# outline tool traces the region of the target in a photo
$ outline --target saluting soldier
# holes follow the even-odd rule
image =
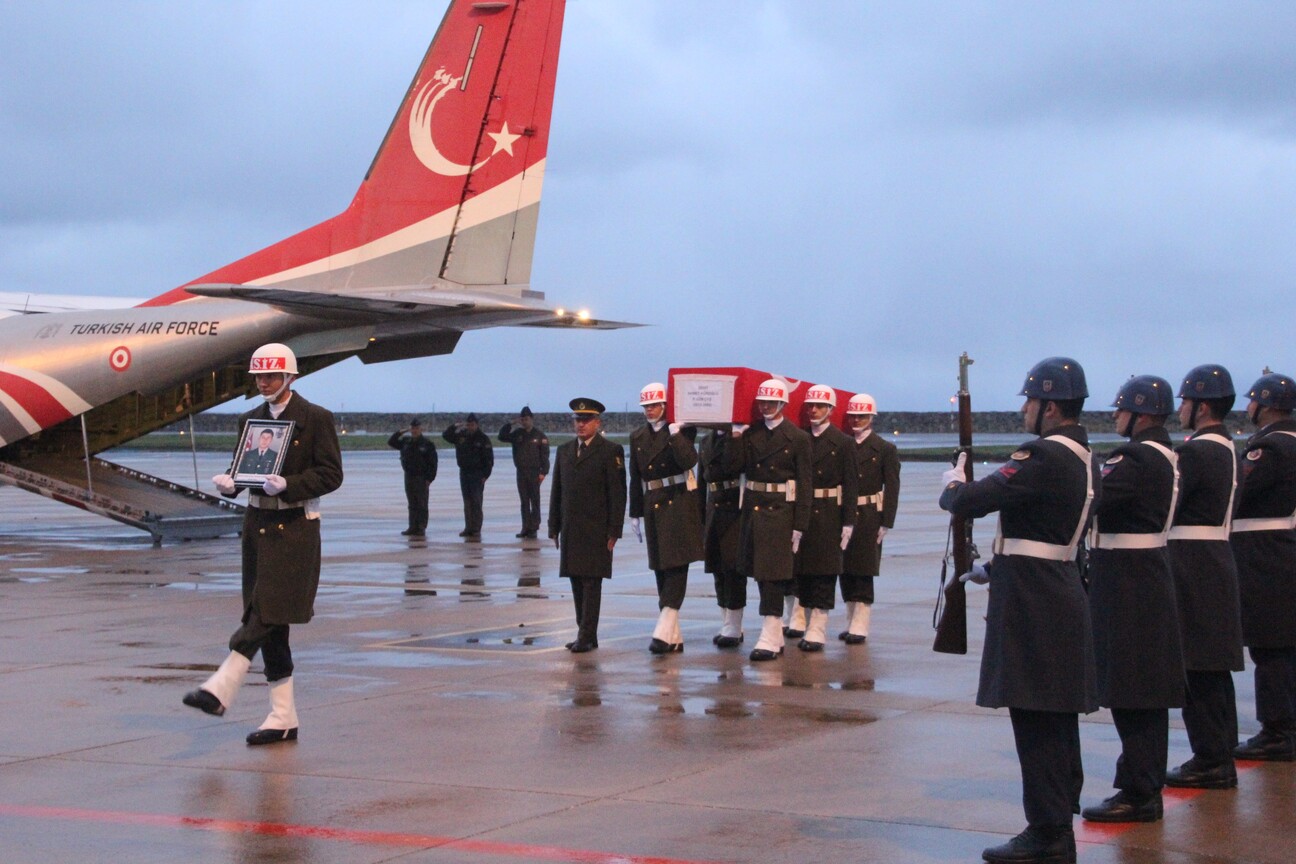
[[[595,399],[579,398],[570,401],[576,438],[557,448],[551,484],[548,533],[560,550],[559,576],[570,578],[578,632],[576,639],[566,645],[574,653],[584,653],[598,648],[597,634],[601,603],[602,580],[612,577],[613,547],[622,535],[626,504],[626,476],[623,447],[606,439],[600,432],[604,406]]]
[[[900,462],[896,446],[872,429],[876,408],[875,400],[867,393],[860,393],[851,398],[847,406],[849,431],[853,436],[858,476],[858,507],[856,527],[846,548],[840,584],[847,615],[847,627],[837,637],[851,645],[865,643],[869,634],[871,607],[875,599],[874,578],[879,575],[883,539],[895,523],[900,490]]]
[[[1247,416],[1258,430],[1246,443],[1231,541],[1239,575],[1243,637],[1254,665],[1257,719],[1262,723],[1259,733],[1234,748],[1235,758],[1271,761],[1296,761],[1296,616],[1292,611],[1296,606],[1296,422],[1292,415],[1296,405],[1296,381],[1285,375],[1270,373],[1259,378],[1250,389]]]
[[[679,624],[679,612],[686,593],[689,563],[704,558],[702,514],[694,469],[699,459],[694,443],[697,430],[666,422],[666,385],[654,382],[645,386],[638,395],[647,423],[630,434],[629,489],[629,513],[633,531],[646,541],[650,569],[654,571],[658,593],[659,617],[649,644],[649,652],[659,654],[684,651]]]
[[[740,520],[739,571],[757,582],[760,595],[761,634],[749,657],[754,662],[770,661],[782,655],[784,646],[782,617],[785,596],[793,593],[794,556],[809,525],[812,482],[812,456],[809,436],[783,415],[789,396],[786,382],[771,377],[758,387],[755,403],[763,421],[749,428],[737,423],[734,427],[735,445],[727,457],[729,469],[739,471],[746,476]]]
[[[704,529],[704,551],[705,571],[713,574],[717,603],[722,613],[721,631],[712,639],[718,648],[737,648],[744,640],[742,621],[747,599],[747,580],[738,568],[740,523],[740,491],[741,469],[728,468],[726,461],[729,449],[740,446],[740,439],[735,439],[728,429],[714,429],[705,437],[701,446],[700,464],[706,490],[706,513]]]
[[[1110,708],[1122,745],[1113,785],[1118,793],[1082,811],[1084,820],[1101,822],[1152,822],[1163,817],[1162,793],[1167,765],[1169,708],[1183,706],[1184,672],[1175,590],[1166,545],[1177,492],[1177,459],[1164,423],[1173,409],[1173,392],[1167,380],[1149,374],[1131,377],[1116,394],[1114,420],[1116,433],[1131,440],[1117,448],[1102,466],[1101,490],[1089,549],[1090,609],[1094,629],[1099,705]]]
[[[939,506],[962,518],[975,518],[999,511],[999,526],[992,560],[959,578],[991,584],[977,705],[1009,709],[1022,775],[1026,830],[1006,843],[982,851],[986,862],[1076,861],[1076,851],[1072,820],[1083,783],[1078,716],[1097,709],[1093,641],[1088,604],[1075,559],[1096,487],[1087,434],[1077,421],[1088,393],[1082,367],[1070,358],[1053,356],[1032,367],[1021,392],[1027,397],[1022,409],[1025,429],[1038,437],[1024,444],[999,470],[971,483],[964,482],[964,454],[946,475]]]
[[[429,489],[436,476],[438,467],[438,456],[435,444],[422,434],[421,419],[413,417],[407,430],[397,430],[388,439],[388,446],[400,451],[400,462],[404,475],[404,487],[407,500],[408,526],[401,535],[421,537],[425,535],[429,516]]]
[[[1185,377],[1178,394],[1182,400],[1178,415],[1181,426],[1192,433],[1190,439],[1176,447],[1179,471],[1179,496],[1167,546],[1175,585],[1185,669],[1185,699],[1182,714],[1193,756],[1166,775],[1166,786],[1227,789],[1238,785],[1232,749],[1239,740],[1235,690],[1231,672],[1244,669],[1237,570],[1228,540],[1237,479],[1236,448],[1224,423],[1236,399],[1229,371],[1216,363],[1194,367]]]
[[[454,423],[443,432],[443,438],[455,447],[464,512],[465,528],[459,535],[473,541],[479,539],[483,521],[484,485],[493,471],[494,459],[493,446],[488,436],[480,429],[478,417],[473,413],[469,413],[463,422]]]
[[[534,426],[533,411],[525,405],[519,414],[516,427],[511,420],[504,423],[497,435],[500,441],[511,445],[521,509],[522,530],[515,537],[528,539],[537,537],[541,521],[540,510],[540,487],[550,470],[550,454],[549,441],[545,433]]]
[[[809,523],[795,558],[797,593],[801,605],[808,613],[805,635],[797,645],[804,652],[820,652],[824,649],[829,612],[835,603],[837,577],[843,570],[843,553],[851,539],[856,520],[858,479],[854,442],[830,421],[838,396],[833,388],[817,384],[807,391],[805,401],[811,441],[813,494]]]
[[[240,417],[240,422],[274,419],[294,422],[280,474],[268,474],[260,491],[250,491],[242,534],[242,624],[229,639],[230,654],[200,688],[185,694],[183,703],[214,715],[223,715],[230,708],[258,651],[262,654],[272,710],[259,728],[246,736],[248,745],[264,745],[298,739],[298,724],[292,675],[294,668],[289,641],[290,625],[310,622],[320,574],[320,497],[339,488],[344,476],[333,414],[289,389],[298,371],[295,355],[287,346],[272,342],[255,350],[248,368],[265,403]],[[219,493],[234,498],[239,491],[228,473],[211,478]]]

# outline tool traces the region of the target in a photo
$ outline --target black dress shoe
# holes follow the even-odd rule
[[[298,729],[295,727],[287,730],[269,729],[260,729],[249,733],[246,739],[247,745],[256,746],[292,741],[296,741],[298,737]]]
[[[465,537],[469,536],[470,532],[465,529],[458,534],[459,537]]]
[[[849,631],[842,631],[838,634],[837,638],[842,641],[846,641],[848,634],[849,636]]]
[[[1122,790],[1097,805],[1083,809],[1081,815],[1087,821],[1111,823],[1152,822],[1160,820],[1163,815],[1162,796],[1158,793],[1144,799],[1135,798]]]
[[[842,640],[849,645],[853,645],[864,644],[867,640],[867,636],[859,634],[846,633]]]
[[[668,653],[672,650],[672,646],[668,643],[662,640],[653,637],[650,642],[649,649],[651,653],[659,655]]]
[[[1257,735],[1238,745],[1233,750],[1233,756],[1238,759],[1261,761],[1296,761],[1296,739],[1291,735],[1263,727]]]
[[[402,536],[408,536],[416,532],[411,529],[407,529],[400,532]]]
[[[1035,864],[1073,864],[1077,861],[1074,833],[1071,825],[1052,829],[1030,827],[1006,843],[983,850],[982,855],[984,860],[993,864],[1019,864],[1026,861]]]
[[[1235,766],[1231,763],[1210,767],[1206,766],[1193,757],[1180,766],[1167,772],[1165,782],[1167,786],[1179,788],[1228,789],[1237,787],[1237,775]]]
[[[577,641],[570,644],[570,651],[575,654],[584,653],[597,649],[598,646],[596,642],[585,642]]]
[[[420,530],[408,531],[407,536],[414,537],[422,537],[426,536],[424,531]]]
[[[713,643],[720,648],[735,648],[740,646],[744,640],[744,636],[740,635],[736,637],[730,636],[716,636]]]
[[[198,708],[206,713],[217,716],[222,716],[225,712],[225,708],[216,696],[209,692],[200,688],[186,693],[182,700],[185,705]]]
[[[804,636],[804,630],[793,629],[789,627],[783,627],[782,632],[786,638],[800,638]]]
[[[798,647],[801,651],[810,653],[821,652],[824,650],[824,643],[810,641],[803,638],[798,644]]]
[[[529,532],[523,531],[515,534],[515,538],[525,538],[529,536]]]
[[[766,649],[761,649],[757,648],[752,651],[749,656],[750,661],[757,662],[771,661],[776,659],[784,652],[780,648],[777,652]]]

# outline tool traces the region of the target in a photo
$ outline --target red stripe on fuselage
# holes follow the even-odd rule
[[[73,416],[61,403],[44,388],[19,376],[5,372],[0,372],[0,389],[13,398],[44,430]]]

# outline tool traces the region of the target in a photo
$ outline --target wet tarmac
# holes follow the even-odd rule
[[[182,706],[179,698],[219,664],[238,614],[239,548],[234,538],[152,548],[147,535],[13,489],[0,491],[0,861],[13,862],[607,862],[970,862],[1022,828],[1020,785],[1007,714],[974,707],[985,593],[970,591],[972,651],[964,658],[931,653],[931,613],[946,521],[934,505],[941,465],[906,464],[898,528],[888,536],[869,642],[852,648],[834,640],[821,655],[790,650],[779,662],[753,665],[745,657],[758,629],[753,590],[744,651],[719,651],[711,643],[719,618],[710,577],[695,564],[682,617],[686,653],[656,658],[646,650],[657,609],[644,549],[629,535],[617,546],[614,578],[606,584],[599,651],[573,657],[562,646],[574,636],[570,598],[550,542],[515,540],[520,521],[511,469],[504,464],[487,485],[483,541],[466,544],[454,467],[444,465],[432,493],[432,520],[427,540],[401,538],[405,510],[395,453],[348,453],[346,485],[324,501],[324,565],[315,621],[292,629],[302,738],[295,744],[248,749],[243,740],[269,708],[259,663],[228,715],[217,719]],[[1237,791],[1167,792],[1164,821],[1099,829],[1076,820],[1081,862],[1289,862],[1296,859],[1296,764],[1242,763]],[[1119,743],[1106,711],[1082,722],[1087,805],[1108,796]],[[132,453],[117,460],[181,482],[194,482],[190,457]],[[1256,731],[1250,671],[1235,676],[1243,735]],[[1173,765],[1190,755],[1176,711],[1169,745]],[[224,461],[199,453],[198,476],[211,477]],[[832,615],[830,635],[843,628],[841,607]]]

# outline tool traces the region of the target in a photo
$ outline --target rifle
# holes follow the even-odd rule
[[[933,650],[940,653],[967,654],[967,617],[965,584],[957,577],[971,570],[976,551],[972,538],[973,519],[951,516],[947,552],[952,548],[952,554],[947,554],[942,562],[940,588],[933,616],[933,625],[936,632]],[[959,440],[958,453],[966,453],[965,467],[966,481],[973,480],[972,458],[972,419],[968,381],[968,367],[974,362],[965,351],[959,359],[959,390],[957,394]],[[953,577],[947,578],[952,557]]]

